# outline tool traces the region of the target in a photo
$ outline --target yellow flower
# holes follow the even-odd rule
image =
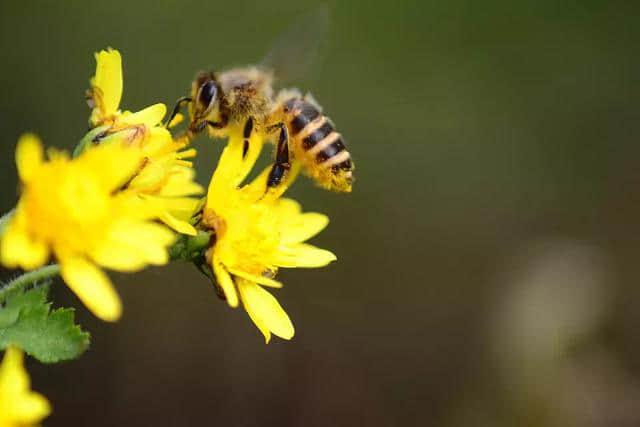
[[[51,411],[50,405],[46,398],[40,394],[30,390],[30,379],[23,365],[23,354],[20,349],[10,346],[6,350],[0,369],[0,427],[23,427],[36,424],[49,415]]]
[[[154,104],[138,112],[134,113],[128,111],[120,112],[119,105],[122,97],[123,87],[122,61],[120,53],[116,50],[109,48],[95,54],[97,66],[95,75],[90,80],[90,88],[87,93],[92,112],[89,121],[92,128],[104,125],[111,125],[111,133],[125,128],[144,133],[158,125],[166,113],[166,106],[161,103]],[[136,136],[140,135],[133,132]]]
[[[5,229],[0,241],[0,260],[6,267],[15,268],[34,269],[46,263],[52,251],[60,264],[63,279],[93,313],[104,320],[115,321],[121,316],[121,302],[110,281],[98,265],[120,271],[136,271],[150,264],[161,265],[168,262],[167,248],[175,239],[173,233],[153,221],[158,215],[158,209],[144,201],[132,191],[119,191],[138,170],[143,160],[143,153],[139,150],[128,149],[121,142],[96,147],[71,160],[66,153],[49,150],[49,161],[44,161],[42,143],[33,134],[20,137],[16,151],[16,161],[22,185],[22,193],[14,214]]]
[[[243,157],[243,140],[241,132],[233,132],[211,180],[202,217],[203,226],[215,231],[215,244],[207,251],[206,256],[229,305],[235,308],[241,300],[247,313],[269,342],[272,333],[282,338],[289,339],[294,335],[294,328],[288,316],[274,297],[262,287],[280,288],[282,284],[274,279],[279,267],[322,267],[336,259],[334,253],[303,243],[328,225],[328,217],[318,213],[302,213],[298,203],[290,199],[278,198],[290,181],[277,191],[265,192],[269,167],[251,183],[242,187],[238,187],[251,169],[262,148],[261,135],[256,135],[251,139],[249,152]]]
[[[182,150],[189,142],[188,138],[174,141],[167,131],[167,137],[158,134],[150,138],[142,148],[145,157],[143,166],[136,175],[127,185],[127,190],[134,192],[146,203],[157,208],[160,220],[179,233],[190,235],[197,235],[196,229],[190,224],[190,219],[201,203],[200,199],[188,197],[201,194],[205,191],[195,180],[195,172],[190,161],[184,159],[195,157],[196,153],[195,149]]]
[[[195,235],[197,230],[188,222],[201,201],[188,197],[204,193],[204,189],[194,181],[195,175],[191,162],[183,159],[195,157],[196,149],[182,150],[190,142],[186,137],[178,141],[173,140],[168,130],[160,123],[166,112],[165,104],[157,103],[136,113],[120,112],[119,107],[123,88],[122,65],[121,55],[118,51],[110,48],[95,54],[97,64],[95,76],[90,80],[91,87],[89,94],[93,108],[90,119],[91,126],[97,130],[89,133],[89,139],[80,144],[90,147],[93,139],[106,143],[112,139],[122,140],[128,145],[142,148],[145,154],[145,163],[135,178],[128,184],[128,188],[134,191],[148,203],[153,203],[161,212],[159,218],[170,227],[183,234]],[[180,120],[179,116],[173,124]]]

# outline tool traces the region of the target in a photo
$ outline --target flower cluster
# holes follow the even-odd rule
[[[122,60],[119,51],[108,49],[96,53],[96,69],[86,96],[90,107],[89,130],[71,154],[53,148],[45,149],[37,135],[25,134],[18,141],[15,158],[20,182],[20,197],[14,210],[0,219],[0,263],[6,267],[35,270],[20,277],[42,278],[38,271],[59,272],[63,280],[93,314],[104,321],[117,321],[122,315],[122,303],[105,271],[134,272],[151,265],[165,265],[172,259],[189,259],[214,281],[219,293],[232,308],[242,305],[268,343],[272,334],[288,340],[294,336],[294,327],[289,317],[268,288],[276,289],[284,286],[276,278],[279,268],[308,268],[325,266],[336,259],[334,253],[304,243],[327,226],[329,217],[318,213],[303,213],[300,203],[281,197],[298,175],[301,166],[293,162],[290,173],[277,188],[267,189],[269,167],[249,183],[244,184],[263,148],[266,135],[256,130],[246,142],[242,128],[230,127],[227,142],[204,197],[205,189],[196,182],[192,159],[198,153],[190,146],[192,134],[173,135],[170,130],[181,118],[180,114],[170,123],[162,123],[166,110],[165,104],[158,103],[136,112],[122,111],[120,106],[123,90]],[[29,282],[19,279],[0,289],[0,347],[6,350],[0,373],[0,426],[29,425],[38,422],[50,412],[48,402],[40,395],[29,391],[29,379],[22,365],[23,350],[42,361],[61,360],[85,350],[89,336],[73,324],[73,317],[62,311],[47,316],[46,291],[12,299],[17,287]],[[73,345],[60,345],[61,351],[12,338],[10,328],[20,329],[22,316],[28,318],[29,309],[20,305],[40,303],[40,332],[47,329],[46,321],[57,322],[53,330],[69,339]],[[45,289],[33,279],[33,289]],[[58,264],[41,268],[52,260]]]
[[[72,159],[67,153],[48,149],[48,162],[44,158],[42,145],[36,136],[29,134],[22,136],[15,153],[22,193],[14,214],[10,219],[0,242],[0,260],[5,266],[33,269],[46,263],[52,253],[60,264],[62,278],[92,312],[103,320],[114,321],[121,317],[121,302],[109,280],[99,266],[126,272],[137,271],[148,265],[163,265],[169,261],[167,249],[176,238],[169,229],[158,224],[158,219],[179,233],[195,235],[196,231],[188,221],[201,201],[187,196],[201,194],[203,190],[194,180],[195,173],[186,158],[195,156],[195,149],[183,150],[185,142],[174,141],[170,133],[160,123],[166,111],[164,104],[156,104],[135,113],[118,111],[122,90],[121,55],[113,49],[96,54],[97,68],[89,91],[93,108],[89,124],[94,127],[81,142]]]

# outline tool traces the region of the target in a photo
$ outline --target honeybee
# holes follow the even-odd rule
[[[299,68],[310,61],[298,57],[312,54],[315,35],[299,35],[303,28],[294,27],[259,66],[235,68],[219,72],[207,71],[198,73],[192,84],[190,97],[180,98],[171,117],[186,103],[189,107],[190,119],[188,133],[193,136],[207,129],[212,137],[225,137],[233,127],[243,126],[244,152],[248,150],[250,138],[253,132],[262,132],[276,144],[275,159],[267,180],[267,190],[277,187],[289,174],[293,161],[299,162],[308,175],[321,187],[338,192],[350,192],[352,188],[354,164],[341,136],[329,118],[323,114],[322,109],[309,94],[303,95],[298,89],[283,89],[274,94],[274,75],[278,75],[278,71],[289,74],[299,72],[295,65],[288,68],[281,63],[296,63]],[[319,16],[312,22],[306,19],[307,28],[318,30],[326,21],[326,16]]]

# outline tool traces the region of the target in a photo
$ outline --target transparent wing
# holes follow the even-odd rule
[[[283,32],[275,42],[270,50],[260,63],[261,68],[273,72],[278,86],[286,85],[301,80],[311,69],[318,58],[320,49],[326,39],[329,17],[328,7],[324,5],[303,16]]]

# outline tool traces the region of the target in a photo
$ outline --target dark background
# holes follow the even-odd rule
[[[118,324],[99,323],[59,281],[51,294],[57,304],[76,306],[78,321],[93,334],[91,349],[77,361],[48,366],[29,361],[34,388],[48,396],[55,410],[45,425],[411,426],[640,426],[640,239],[640,179],[638,137],[640,110],[639,8],[636,2],[470,1],[416,2],[363,1],[329,2],[331,26],[323,58],[300,86],[312,91],[347,139],[357,166],[355,192],[346,196],[321,191],[301,179],[289,194],[309,209],[328,213],[332,223],[313,242],[338,254],[338,261],[323,269],[282,271],[285,288],[275,292],[297,327],[293,342],[275,339],[267,346],[242,309],[232,310],[217,299],[213,288],[191,265],[177,264],[132,275],[111,274],[125,303],[125,315]],[[88,113],[83,93],[95,68],[93,52],[110,45],[120,50],[124,58],[124,109],[136,110],[155,102],[171,103],[186,92],[197,69],[247,64],[258,60],[282,30],[317,6],[301,2],[208,1],[3,2],[0,6],[0,117],[2,181],[0,207],[5,212],[16,203],[15,142],[22,131],[36,131],[48,145],[71,149],[85,132]],[[207,183],[223,143],[197,139],[199,181]]]

